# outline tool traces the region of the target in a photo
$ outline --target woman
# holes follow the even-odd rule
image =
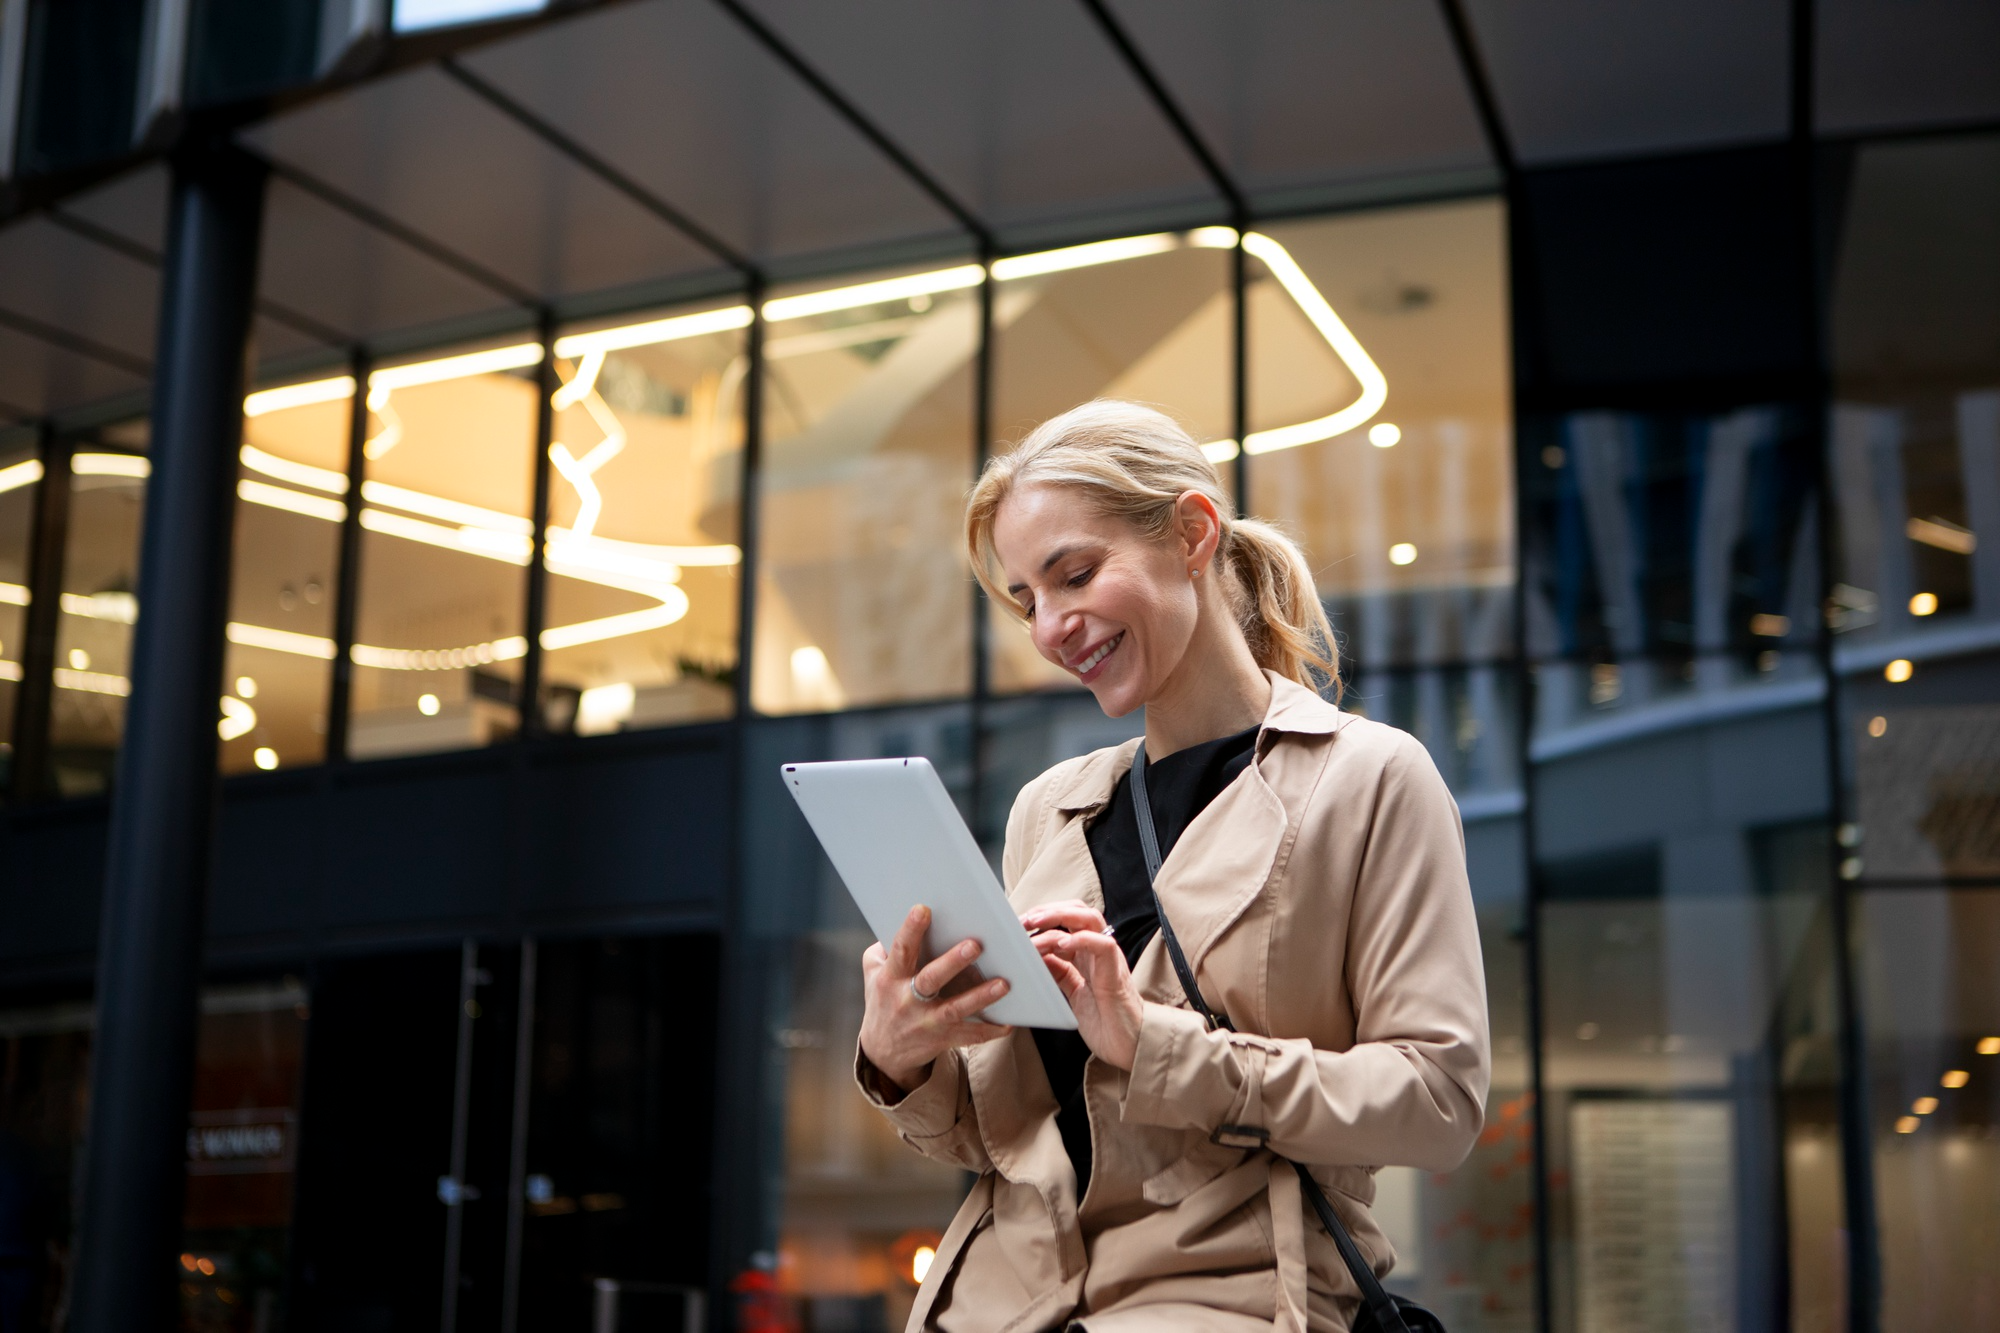
[[[1189,436],[1159,412],[1101,400],[1049,421],[985,470],[969,500],[965,532],[976,572],[992,598],[1024,620],[1039,651],[1089,688],[1109,716],[1145,708],[1145,775],[1162,854],[1156,892],[1208,1002],[1236,1031],[1211,1030],[1187,1002],[1159,935],[1128,777],[1136,741],[1061,763],[1026,786],[1012,808],[1003,860],[1007,891],[1077,1016],[1079,1033],[1031,1032],[973,1021],[1007,986],[964,973],[980,950],[968,940],[920,967],[926,910],[915,909],[890,947],[869,949],[857,1073],[862,1089],[917,1151],[979,1174],[920,1290],[909,1327],[947,1330],[1348,1328],[1359,1295],[1286,1162],[1306,1163],[1379,1273],[1394,1257],[1367,1210],[1380,1164],[1448,1170],[1463,1160],[1481,1126],[1489,1069],[1483,976],[1456,807],[1422,747],[1404,733],[1340,712],[1313,690],[1313,672],[1338,685],[1330,629],[1300,550],[1276,528],[1236,517],[1216,471]]]

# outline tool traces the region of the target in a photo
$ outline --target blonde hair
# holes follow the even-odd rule
[[[1011,451],[990,460],[969,495],[964,532],[974,571],[990,598],[1019,618],[1023,612],[998,575],[992,532],[999,508],[1015,488],[1032,484],[1068,487],[1087,493],[1103,513],[1125,520],[1149,540],[1164,540],[1175,528],[1180,497],[1191,491],[1207,496],[1221,517],[1222,535],[1215,558],[1231,608],[1258,665],[1313,689],[1323,688],[1316,674],[1339,696],[1341,685],[1334,636],[1303,552],[1289,536],[1270,523],[1239,517],[1215,467],[1185,430],[1164,413],[1130,402],[1099,398],[1042,423]]]

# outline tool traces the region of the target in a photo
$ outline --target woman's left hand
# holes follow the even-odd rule
[[[1144,1005],[1121,949],[1101,912],[1078,900],[1041,905],[1022,915],[1022,921],[1077,1018],[1082,1037],[1096,1056],[1128,1072],[1135,1061]]]

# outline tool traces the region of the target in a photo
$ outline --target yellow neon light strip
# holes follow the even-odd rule
[[[150,476],[150,461],[142,455],[111,453],[79,453],[72,456],[71,469],[73,475],[84,476],[90,475],[130,477],[143,479]]]
[[[763,305],[764,318],[773,322],[975,287],[984,280],[984,269],[977,263],[894,278],[774,299]]]
[[[716,310],[672,317],[638,324],[567,336],[557,339],[554,345],[555,355],[566,358],[579,358],[594,352],[606,352],[662,343],[748,327],[752,320],[752,311],[746,304]]]
[[[413,363],[372,372],[369,378],[371,396],[378,390],[390,391],[537,365],[543,358],[543,349],[540,343],[524,343],[476,352]]]
[[[353,376],[343,375],[338,377],[278,387],[251,393],[244,401],[244,412],[247,417],[255,417],[291,408],[351,399],[356,388]]]
[[[0,494],[38,482],[42,479],[44,471],[42,462],[38,459],[30,459],[0,469]]]

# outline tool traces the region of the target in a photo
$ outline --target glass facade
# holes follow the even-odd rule
[[[1517,258],[1506,203],[1490,197],[1140,236],[977,264],[950,260],[711,300],[431,351],[371,372],[261,389],[247,404],[219,732],[225,774],[478,749],[531,732],[584,737],[740,717],[738,869],[725,910],[740,970],[663,941],[577,941],[521,946],[329,969],[312,990],[318,1080],[363,1069],[391,1007],[366,1007],[373,986],[423,1012],[422,1141],[350,1094],[298,1102],[307,992],[208,1010],[192,1144],[278,1144],[264,1171],[192,1156],[186,1294],[215,1326],[278,1328],[287,1264],[329,1305],[434,1320],[443,1272],[475,1313],[577,1321],[594,1254],[617,1253],[638,1301],[702,1285],[711,1243],[678,1200],[709,1197],[662,1136],[663,1017],[717,991],[748,1042],[715,1075],[748,1088],[720,1128],[689,1112],[675,1132],[727,1144],[734,1275],[814,1329],[897,1327],[968,1181],[905,1150],[850,1088],[866,927],[769,773],[779,761],[927,754],[994,859],[1014,792],[1053,762],[1135,735],[1040,660],[1012,620],[980,605],[959,551],[961,501],[982,457],[1078,401],[1114,394],[1170,408],[1264,516],[1303,539],[1341,642],[1347,708],[1406,729],[1426,745],[1460,804],[1490,993],[1495,1075],[1485,1133],[1456,1172],[1382,1169],[1377,1214],[1402,1256],[1392,1282],[1463,1330],[1976,1325],[2000,1300],[1984,1258],[2000,1244],[2000,955],[2000,259],[2000,135],[1857,144],[1825,199],[1827,380],[1515,398]],[[121,732],[148,461],[143,424],[0,439],[0,741],[40,729],[52,795],[103,794]],[[522,1198],[519,1230],[473,1214],[449,1251],[408,1223],[422,1283],[397,1285],[324,1221],[290,1230],[294,1116],[340,1112],[364,1128],[348,1146],[298,1140],[329,1219],[372,1216],[354,1154],[367,1150],[428,1191],[438,1150],[467,1163],[455,1182]],[[4,1150],[59,1186],[75,1165],[89,1022],[44,1004],[5,1012]],[[46,707],[18,708],[38,586],[59,587]],[[61,541],[37,541],[44,466],[62,468]],[[68,1194],[55,1187],[47,1226],[60,1268]],[[458,1066],[478,1108],[452,1111]]]

